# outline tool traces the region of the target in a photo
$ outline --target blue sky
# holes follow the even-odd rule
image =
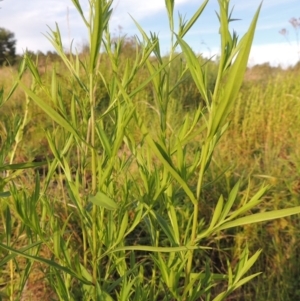
[[[67,48],[72,40],[75,47],[79,47],[88,41],[86,30],[73,5],[71,0],[5,0],[0,3],[0,26],[8,29],[15,33],[17,41],[17,50],[20,54],[27,48],[33,51],[40,50],[44,52],[53,49],[50,43],[43,34],[49,32],[48,26],[54,29],[56,21],[60,28],[64,44]],[[289,22],[292,17],[300,18],[300,0],[264,0],[248,65],[260,64],[268,61],[273,66],[280,65],[284,67],[296,63],[300,55],[295,32]],[[114,11],[110,25],[111,33],[119,34],[119,26],[123,27],[121,32],[129,36],[137,34],[138,32],[129,14],[143,27],[146,32],[152,31],[158,33],[161,40],[161,51],[166,54],[169,48],[169,33],[164,0],[114,0]],[[185,39],[197,53],[201,53],[208,56],[218,53],[220,44],[218,31],[219,27],[215,11],[218,11],[218,0],[210,0],[203,14]],[[233,17],[241,20],[232,23],[232,28],[236,30],[240,37],[246,31],[261,0],[232,0],[230,5],[234,7]],[[179,12],[188,19],[203,1],[196,0],[175,0],[175,20]],[[288,41],[278,32],[284,27],[289,31]],[[88,12],[88,0],[79,0],[87,14]]]

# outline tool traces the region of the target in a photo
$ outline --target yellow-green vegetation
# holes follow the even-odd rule
[[[110,37],[108,23],[111,13],[111,2],[103,0],[90,1],[90,16],[85,16],[78,0],[72,0],[87,27],[90,40],[89,48],[79,54],[65,54],[58,26],[49,33],[48,38],[57,51],[57,59],[25,55],[18,69],[3,67],[0,74],[2,89],[0,96],[0,299],[5,300],[170,300],[186,301],[255,300],[298,300],[300,293],[298,286],[300,272],[298,263],[300,226],[298,221],[300,188],[299,117],[299,71],[274,69],[264,66],[246,70],[248,58],[260,9],[256,12],[247,32],[241,40],[229,32],[230,12],[228,0],[219,0],[221,54],[216,62],[196,56],[183,38],[201,15],[208,1],[204,1],[189,21],[179,17],[179,29],[175,31],[173,18],[174,0],[165,0],[170,28],[170,52],[168,56],[161,56],[158,37],[154,34],[147,35],[136,22],[142,40]],[[174,52],[179,44],[182,53]]]

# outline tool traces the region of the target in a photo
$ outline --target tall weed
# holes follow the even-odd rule
[[[300,210],[300,206],[277,210],[250,212],[259,206],[269,187],[265,184],[252,192],[249,185],[248,193],[240,194],[241,181],[230,183],[227,194],[218,195],[210,215],[203,214],[208,204],[205,193],[209,171],[215,150],[228,129],[231,114],[242,83],[260,9],[256,12],[248,30],[241,40],[229,31],[230,16],[229,1],[218,0],[221,43],[221,55],[213,91],[207,81],[208,72],[184,39],[209,2],[205,0],[189,21],[179,17],[179,31],[174,31],[174,0],[165,1],[169,21],[171,41],[169,59],[162,59],[158,36],[152,33],[148,35],[135,21],[143,40],[136,42],[135,58],[120,66],[120,57],[123,44],[122,38],[113,44],[108,25],[112,2],[103,0],[90,1],[90,15],[86,17],[78,0],[71,0],[88,28],[90,55],[85,59],[78,54],[66,54],[63,49],[59,26],[49,32],[48,38],[60,56],[69,76],[62,81],[54,67],[50,84],[45,84],[36,65],[29,55],[25,55],[23,63],[32,75],[32,83],[30,87],[21,80],[22,70],[16,83],[22,88],[28,100],[33,102],[50,117],[53,123],[51,130],[45,129],[45,135],[53,157],[44,162],[16,164],[3,162],[0,170],[8,171],[47,165],[47,173],[43,179],[36,173],[33,189],[20,188],[12,178],[7,178],[0,194],[6,201],[2,221],[6,234],[0,245],[3,254],[0,265],[10,264],[11,280],[7,293],[10,299],[23,298],[30,286],[30,271],[33,267],[32,262],[39,262],[46,271],[47,283],[59,300],[225,300],[229,295],[261,273],[248,273],[259,257],[261,250],[251,253],[247,244],[240,245],[241,251],[234,265],[227,259],[227,266],[217,269],[209,255],[214,249],[208,244],[217,240],[226,230],[297,214]],[[187,112],[179,122],[175,117],[176,100],[174,92],[189,72],[202,98],[194,112]],[[26,258],[26,266],[16,289],[13,282],[14,266],[18,265],[17,256]],[[27,237],[22,246],[11,240],[13,225],[11,216],[16,216],[20,229],[19,236]],[[20,120],[21,125],[13,135],[15,149],[22,138],[22,125],[26,123],[26,113]],[[178,55],[175,50],[180,45],[184,58],[180,70],[173,68]],[[100,68],[104,57],[108,57],[111,71],[109,76]],[[106,106],[100,104],[99,87],[106,90]],[[148,75],[143,81],[135,80],[145,68]],[[153,102],[139,101],[138,96],[147,96],[149,92]],[[213,185],[226,170],[221,173],[207,185]],[[9,182],[10,191],[3,191]],[[101,45],[105,48],[105,53],[100,53]]]

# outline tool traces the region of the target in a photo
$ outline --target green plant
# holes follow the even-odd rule
[[[226,271],[216,271],[207,253],[212,249],[205,242],[214,240],[226,230],[300,213],[300,207],[247,214],[260,204],[269,186],[263,185],[255,192],[239,193],[241,181],[229,185],[228,195],[218,195],[210,217],[203,212],[208,201],[205,197],[204,185],[213,185],[225,171],[206,184],[215,149],[227,130],[231,113],[242,82],[260,9],[256,13],[247,32],[239,42],[235,34],[231,35],[229,29],[230,20],[229,1],[219,0],[219,14],[221,42],[221,53],[215,85],[212,91],[207,81],[207,70],[183,38],[200,16],[209,1],[205,0],[189,21],[179,17],[179,28],[176,34],[174,27],[174,1],[166,0],[171,39],[169,58],[163,59],[160,51],[158,35],[152,33],[148,36],[136,22],[143,41],[136,41],[136,56],[121,66],[120,59],[122,40],[112,43],[108,23],[111,13],[111,1],[99,0],[90,1],[90,16],[86,17],[78,0],[72,0],[89,31],[89,57],[82,58],[77,54],[65,54],[58,25],[48,36],[69,73],[68,82],[62,82],[54,66],[50,85],[45,84],[36,65],[27,54],[23,62],[31,72],[33,80],[30,87],[18,80],[28,99],[34,102],[53,120],[53,128],[44,132],[54,159],[48,160],[48,172],[42,182],[37,173],[33,189],[20,190],[14,181],[10,188],[11,197],[7,203],[6,215],[3,219],[7,236],[0,246],[5,252],[0,265],[16,260],[18,254],[28,260],[24,279],[20,286],[23,290],[33,260],[48,266],[47,280],[59,300],[223,300],[243,285],[260,274],[248,272],[260,256],[260,250],[251,255],[247,245],[242,246],[237,263],[232,267],[228,259]],[[173,117],[176,100],[174,92],[189,72],[203,100],[194,111],[185,112],[182,122]],[[19,249],[11,240],[11,210],[21,224],[20,235],[26,233],[27,245]],[[101,107],[98,91],[99,83],[105,87],[109,100],[106,108]],[[179,44],[185,57],[174,76],[174,65],[178,56],[174,51]],[[146,103],[138,99],[150,85],[153,102]],[[112,72],[108,78],[101,67],[104,57],[108,58]],[[38,166],[36,164],[4,165],[1,170]],[[146,67],[149,76],[141,82],[135,78]],[[21,137],[22,124],[26,123],[26,114],[14,136]],[[47,257],[39,253],[41,245],[48,250]],[[13,283],[10,292],[10,300],[14,299]],[[102,43],[106,53],[100,53]]]

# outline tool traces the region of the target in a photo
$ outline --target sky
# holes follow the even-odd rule
[[[71,0],[3,0],[0,4],[0,26],[13,32],[17,41],[17,51],[20,55],[26,50],[47,52],[54,50],[50,42],[45,36],[57,23],[60,29],[64,46],[68,49],[71,42],[78,50],[83,45],[88,43],[88,33],[82,21]],[[287,67],[298,62],[300,55],[300,46],[297,42],[297,33],[289,22],[290,18],[300,18],[300,0],[264,0],[263,3],[249,60],[249,65],[268,63],[273,66]],[[161,50],[163,54],[167,54],[170,47],[170,34],[164,0],[113,0],[113,12],[110,23],[110,30],[113,35],[125,34],[129,37],[139,34],[132,17],[140,24],[146,33],[155,32],[160,37]],[[184,38],[196,53],[209,57],[218,54],[220,47],[219,25],[216,13],[219,9],[217,0],[210,0],[199,20]],[[229,2],[233,8],[233,17],[240,20],[231,23],[231,28],[235,30],[241,38],[245,33],[261,1],[257,0],[233,0]],[[202,0],[175,0],[174,18],[178,21],[178,12],[188,20],[202,3]],[[87,17],[89,0],[79,0]],[[288,31],[287,35],[283,36],[279,31],[284,28]]]

